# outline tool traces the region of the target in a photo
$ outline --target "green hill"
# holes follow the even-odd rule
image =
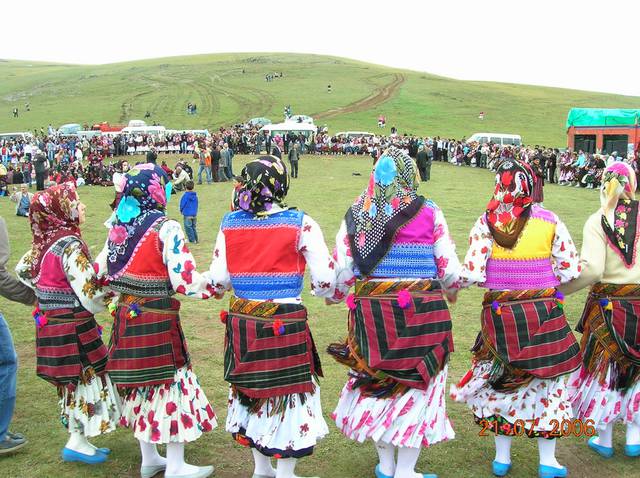
[[[564,124],[570,107],[607,107],[640,108],[640,97],[635,97],[544,87],[499,83],[454,80],[425,73],[392,68],[335,57],[294,54],[237,53],[165,58],[96,66],[56,64],[0,60],[0,131],[18,131],[68,123],[126,122],[130,119],[142,119],[146,111],[153,113],[151,119],[171,128],[214,128],[264,115],[276,121],[282,119],[284,105],[291,104],[294,114],[308,114],[316,118],[316,124],[328,124],[330,131],[349,130],[375,130],[377,115],[385,114],[388,128],[395,125],[401,132],[459,137],[481,131],[490,131],[521,134],[525,142],[562,146],[566,144]],[[198,115],[186,115],[186,104],[190,101],[198,105]],[[265,74],[282,71],[284,77],[266,83]],[[13,118],[11,112],[14,107],[19,107],[20,117]],[[479,111],[485,112],[485,120],[478,120]],[[32,107],[30,112],[23,111],[26,102]]]

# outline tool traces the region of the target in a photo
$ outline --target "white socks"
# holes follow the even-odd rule
[[[628,424],[626,428],[626,445],[640,445],[640,425],[632,424]]]
[[[594,441],[597,444],[601,446],[611,448],[613,441],[613,423],[609,423],[603,428],[597,429],[598,435]]]
[[[264,455],[254,448],[251,448],[255,464],[254,469],[254,474],[271,477],[276,477],[276,470],[273,468],[270,457]]]
[[[142,459],[141,466],[155,466],[166,465],[167,460],[158,453],[156,445],[151,443],[146,442],[139,440],[140,447]]]
[[[540,464],[553,467],[560,468],[561,466],[556,459],[555,454],[556,443],[556,439],[548,439],[537,437],[538,443],[539,454],[540,460]]]
[[[415,472],[415,466],[421,451],[420,447],[413,448],[407,447],[398,447],[398,456],[396,469],[394,478],[422,478],[423,475]]]
[[[504,464],[510,464],[511,462],[510,454],[512,441],[512,437],[508,436],[500,435],[495,435],[495,449],[496,447],[495,461]]]
[[[68,423],[69,439],[65,447],[71,450],[84,454],[92,456],[96,454],[96,447],[95,447],[89,443],[83,432],[79,431],[81,428],[77,426],[75,419],[71,416],[69,416]]]
[[[297,462],[297,458],[282,458],[277,460],[276,478],[300,478],[294,472]]]
[[[395,457],[395,453],[396,447],[390,444],[381,441],[379,442],[375,442],[376,449],[378,453],[379,459],[379,468],[382,473],[388,476],[394,476],[396,468]]]
[[[172,475],[183,475],[195,473],[199,470],[199,467],[185,463],[184,458],[184,443],[167,443],[167,454],[165,476]]]

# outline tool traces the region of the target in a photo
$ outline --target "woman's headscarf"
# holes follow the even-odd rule
[[[289,188],[289,179],[285,165],[282,160],[274,156],[262,156],[246,164],[238,178],[239,183],[234,190],[233,207],[237,210],[243,210],[258,215],[269,212],[274,204],[285,207],[284,201]]]
[[[623,162],[616,162],[606,168],[603,174],[600,196],[602,215],[601,224],[610,244],[619,254],[627,267],[633,267],[635,260],[635,254],[639,233],[638,229],[639,213],[638,201],[635,200],[635,192],[637,185],[637,178],[632,166]]]
[[[492,234],[497,243],[504,247],[513,247],[529,216],[532,203],[532,197],[534,182],[534,173],[526,163],[513,159],[505,159],[499,164],[496,174],[496,184],[492,198],[487,205],[486,216]]]
[[[116,220],[109,233],[108,240],[108,275],[110,280],[118,277],[132,257],[137,245],[145,236],[148,230],[161,218],[165,216],[165,209],[171,193],[171,183],[162,168],[154,164],[147,163],[134,166],[127,173],[115,178],[114,186],[122,195],[115,212]]]
[[[393,238],[398,229],[413,219],[420,210],[425,200],[416,194],[419,184],[416,164],[410,156],[398,148],[390,147],[377,161],[370,177],[368,186],[349,209],[345,217],[352,255],[356,264],[363,275],[368,275],[386,254],[392,245]]]
[[[38,279],[41,269],[42,261],[45,254],[54,243],[65,237],[72,236],[77,238],[81,241],[84,252],[89,258],[89,252],[86,245],[82,240],[79,224],[79,201],[75,186],[71,183],[63,183],[51,187],[34,195],[29,211],[29,218],[33,236],[33,241],[31,257],[31,274],[34,280]]]

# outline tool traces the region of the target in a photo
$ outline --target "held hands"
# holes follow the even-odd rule
[[[449,303],[454,304],[457,302],[457,298],[459,290],[457,289],[452,289],[454,290],[449,290],[445,292],[446,297]]]

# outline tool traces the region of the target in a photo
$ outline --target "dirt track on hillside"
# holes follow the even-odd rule
[[[349,104],[343,107],[336,108],[319,113],[313,114],[314,119],[325,119],[348,113],[358,112],[368,110],[390,99],[398,90],[406,80],[405,76],[399,73],[395,73],[391,82],[383,86],[378,88],[370,95],[355,102]]]

